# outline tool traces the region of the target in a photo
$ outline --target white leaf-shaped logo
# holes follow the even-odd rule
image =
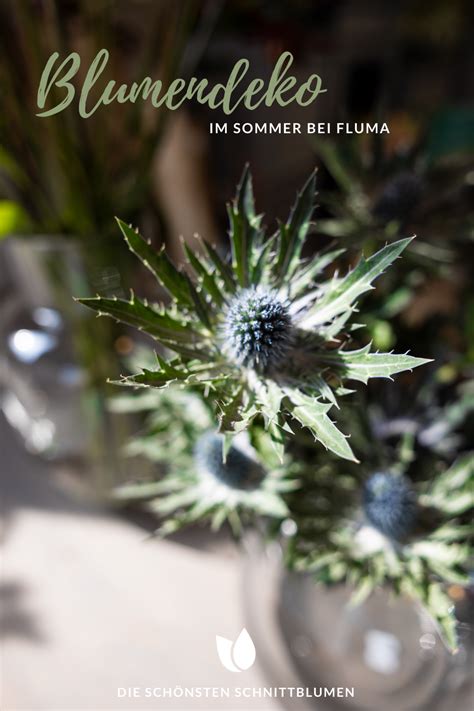
[[[231,640],[216,635],[216,645],[219,658],[224,667],[230,671],[235,672],[240,672],[249,669],[254,663],[256,656],[256,651],[252,640],[247,630],[243,628],[234,645]]]
[[[248,670],[253,664],[256,657],[256,651],[252,640],[247,630],[243,628],[235,643],[233,650],[233,659],[236,665],[242,670]]]

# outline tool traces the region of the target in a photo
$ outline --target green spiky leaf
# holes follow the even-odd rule
[[[228,210],[230,225],[230,233],[232,249],[233,265],[239,285],[244,288],[250,285],[250,269],[254,244],[259,233],[260,217],[255,214],[255,208],[251,175],[248,164],[244,170],[237,192],[236,198],[232,204],[228,206]]]
[[[405,354],[383,353],[370,353],[370,343],[360,349],[353,351],[330,351],[321,355],[320,362],[336,369],[343,377],[365,383],[371,378],[389,378],[394,374],[413,369],[429,362],[429,359],[418,358]]]
[[[453,491],[461,491],[464,487],[469,486],[472,495],[474,496],[474,452],[468,452],[460,457],[454,464],[438,477],[432,489],[432,495],[442,497]]]
[[[299,263],[302,249],[310,226],[315,207],[316,179],[316,170],[310,176],[298,195],[287,222],[280,225],[277,263],[275,269],[278,284],[290,281]]]
[[[310,397],[292,389],[284,389],[294,406],[291,411],[292,416],[304,426],[310,429],[316,439],[325,447],[339,456],[350,461],[357,461],[348,443],[347,439],[338,429],[326,413],[331,409],[332,405],[322,403],[314,398]]]
[[[357,266],[341,279],[335,279],[324,295],[307,312],[302,325],[306,328],[310,328],[327,323],[340,314],[348,310],[360,296],[373,288],[372,284],[403,251],[409,245],[413,238],[406,238],[387,245],[366,260],[363,256]]]
[[[309,261],[309,263],[300,268],[295,275],[290,284],[291,293],[293,298],[297,298],[303,293],[307,293],[308,286],[312,284],[317,276],[323,273],[326,268],[345,252],[345,249],[336,249],[316,256]]]
[[[208,267],[206,263],[196,255],[186,242],[184,245],[184,249],[189,262],[193,268],[195,272],[203,290],[207,293],[217,306],[222,307],[225,300],[223,293],[216,281],[215,276]]]
[[[231,268],[220,256],[216,249],[203,239],[202,243],[204,248],[215,268],[230,294],[235,293],[237,285],[234,276],[234,274]]]
[[[219,432],[226,433],[235,432],[237,425],[242,422],[243,416],[242,410],[243,402],[243,388],[238,388],[230,397],[225,400],[218,403],[218,410]]]
[[[151,246],[138,232],[118,218],[116,218],[118,224],[131,251],[138,256],[144,265],[164,287],[176,301],[182,305],[189,307],[193,307],[193,301],[189,289],[189,283],[184,274],[178,271],[169,259],[164,250],[164,246],[158,253]]]
[[[129,301],[116,298],[92,297],[77,299],[78,302],[98,312],[99,315],[106,315],[117,321],[130,325],[160,341],[176,352],[191,357],[204,357],[205,353],[201,352],[199,348],[203,343],[201,334],[193,329],[187,321],[178,321],[164,311],[158,311],[136,297],[132,294]]]

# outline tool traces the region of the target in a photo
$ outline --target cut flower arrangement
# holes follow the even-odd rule
[[[146,432],[127,445],[130,454],[144,454],[157,464],[158,480],[121,486],[115,494],[121,500],[142,500],[165,520],[159,531],[168,534],[187,524],[204,520],[217,530],[226,520],[238,536],[244,526],[263,518],[268,532],[277,535],[282,521],[290,519],[292,534],[286,558],[290,567],[313,572],[319,580],[330,583],[344,579],[359,588],[359,598],[385,582],[420,599],[438,621],[451,648],[457,646],[450,599],[443,590],[443,581],[465,580],[468,527],[463,519],[468,506],[452,509],[451,540],[456,540],[457,556],[448,556],[441,565],[431,564],[437,544],[424,543],[416,525],[420,503],[414,488],[400,471],[367,472],[359,453],[349,445],[350,429],[343,433],[329,414],[339,409],[352,381],[367,383],[370,378],[387,378],[429,362],[408,354],[371,352],[371,345],[350,345],[358,325],[353,318],[360,299],[412,240],[400,239],[361,259],[347,273],[325,276],[344,250],[325,250],[308,259],[302,259],[302,249],[312,224],[315,203],[315,173],[307,180],[286,221],[268,236],[255,209],[250,171],[246,167],[234,201],[229,206],[231,257],[228,261],[215,247],[200,239],[196,252],[185,244],[188,270],[177,270],[163,251],[157,252],[132,227],[117,221],[127,244],[170,295],[168,305],[149,303],[132,294],[129,300],[102,297],[79,299],[88,307],[141,330],[160,343],[160,351],[143,359],[140,372],[124,376],[118,383],[139,391],[116,399],[115,410],[147,412]],[[468,497],[474,462],[470,456],[442,473],[432,489],[457,494],[458,483]],[[347,502],[360,502],[365,527],[375,531],[382,543],[369,552],[353,534],[357,522],[347,525]],[[410,543],[410,555],[405,554],[410,537],[415,537],[422,552]],[[351,397],[341,412],[352,410]],[[438,526],[447,524],[441,515]],[[414,576],[417,585],[407,585]]]

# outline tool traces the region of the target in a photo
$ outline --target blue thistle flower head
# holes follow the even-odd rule
[[[218,482],[234,489],[256,489],[265,477],[265,471],[259,464],[238,447],[233,444],[227,454],[226,461],[223,463],[223,436],[211,432],[207,432],[199,438],[195,446],[194,459],[197,471],[205,476],[210,476]]]
[[[278,365],[287,353],[291,342],[292,324],[289,312],[289,304],[280,298],[276,292],[262,288],[251,287],[236,293],[230,302],[226,315],[224,329],[224,335],[229,355],[237,362],[242,365],[264,371]]]
[[[417,509],[415,495],[410,483],[406,478],[389,473],[379,472],[372,475],[365,483],[363,491],[363,506],[366,517],[372,526],[388,537],[397,541],[406,538],[412,530],[415,523]]]
[[[405,171],[396,176],[385,185],[374,206],[373,211],[374,216],[384,222],[389,222],[393,220],[404,220],[409,217],[418,204],[422,196],[423,190],[423,182],[421,178],[415,174]]]

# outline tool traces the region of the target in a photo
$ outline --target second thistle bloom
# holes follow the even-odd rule
[[[231,445],[224,463],[223,458],[223,446],[224,438],[220,435],[208,431],[200,437],[195,447],[194,458],[197,471],[202,475],[211,477],[215,481],[234,489],[251,489],[257,487],[264,478],[265,473],[262,467],[237,446]]]
[[[252,287],[238,292],[231,301],[226,315],[224,330],[225,346],[230,356],[237,362],[245,366],[256,368],[263,371],[279,364],[287,353],[291,342],[291,335],[292,325],[288,303],[280,299],[275,291]]]
[[[410,217],[422,198],[424,187],[422,179],[415,174],[406,171],[396,176],[385,185],[373,208],[373,212],[374,216],[384,222],[389,222],[393,220],[404,221]]]
[[[406,538],[411,532],[415,524],[417,507],[414,493],[410,483],[406,478],[385,472],[377,472],[371,476],[365,484],[363,494],[363,505],[366,516],[372,526],[388,537],[397,541]]]

